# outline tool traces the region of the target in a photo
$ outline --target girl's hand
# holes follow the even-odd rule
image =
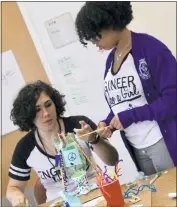
[[[94,140],[96,136],[96,133],[89,134],[85,136],[82,136],[83,135],[89,133],[93,131],[91,127],[84,121],[80,121],[79,123],[81,124],[81,129],[74,129],[75,132],[79,139],[87,142],[90,141]],[[81,135],[82,137],[80,137]]]
[[[24,207],[29,206],[29,203],[24,194],[20,192],[17,192],[15,196],[13,197],[12,202],[12,206],[15,207]]]
[[[106,138],[110,138],[112,134],[112,132],[109,126],[108,128],[104,122],[100,122],[98,125],[97,130],[98,130],[98,134],[102,137]]]
[[[118,115],[115,115],[113,119],[111,120],[110,125],[111,128],[119,129],[120,131],[124,130],[122,125],[119,119]]]

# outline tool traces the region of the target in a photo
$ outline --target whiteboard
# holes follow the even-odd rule
[[[17,128],[10,119],[10,114],[12,107],[13,101],[21,87],[25,85],[25,82],[23,78],[19,67],[17,63],[14,55],[12,51],[10,49],[9,51],[3,52],[2,55],[2,75],[1,79],[2,83],[2,135],[9,133],[15,130],[17,130]]]

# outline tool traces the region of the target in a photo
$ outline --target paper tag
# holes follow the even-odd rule
[[[80,156],[78,151],[75,147],[75,149],[67,150],[62,152],[64,161],[66,167],[69,167],[77,165],[82,164]]]

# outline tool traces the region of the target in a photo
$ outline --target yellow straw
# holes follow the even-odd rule
[[[64,182],[63,173],[61,169],[60,171],[62,179],[62,186],[64,189]]]
[[[95,170],[99,175],[100,173],[100,168],[98,171],[98,168],[91,160],[86,154],[82,148],[77,144],[78,148],[81,152],[82,154],[83,152],[83,154],[91,165]]]
[[[60,171],[62,179],[62,187],[64,187],[64,176],[62,166],[60,167]],[[62,154],[60,152],[60,154],[62,160]],[[61,160],[59,161],[62,162]]]
[[[109,126],[105,126],[107,127],[103,127],[102,129],[98,129],[93,131],[79,136],[79,138],[86,136],[91,134],[96,133],[103,129],[109,128]]]
[[[115,180],[113,179],[118,179],[117,175],[116,174],[113,170],[108,170],[108,173],[112,175],[114,177],[111,179]]]

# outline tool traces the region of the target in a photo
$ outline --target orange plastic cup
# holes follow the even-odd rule
[[[99,188],[102,193],[102,194],[107,202],[108,206],[111,207],[120,207],[124,206],[125,202],[124,204],[124,199],[121,191],[121,187],[119,181],[120,180],[116,180],[108,184],[101,186],[99,186]]]

